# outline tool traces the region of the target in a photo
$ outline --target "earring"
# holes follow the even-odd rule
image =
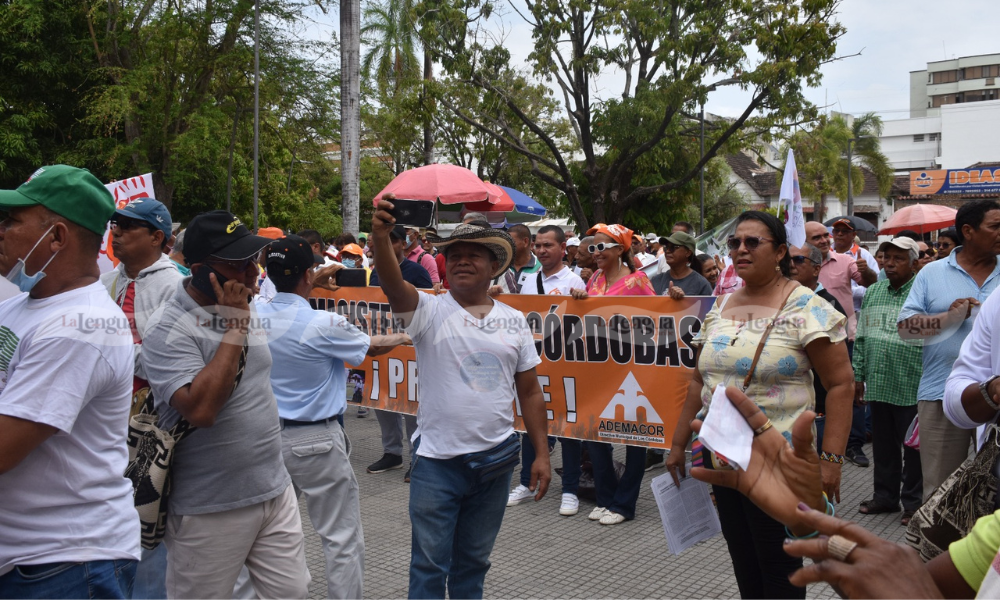
[[[780,268],[780,264],[778,264],[775,266],[775,270],[776,272],[781,270]]]

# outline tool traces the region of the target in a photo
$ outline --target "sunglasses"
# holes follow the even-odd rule
[[[808,260],[814,264],[820,264],[815,261],[809,257],[805,256],[792,256],[791,259],[792,262],[798,265],[803,263]]]
[[[954,244],[952,242],[948,241],[944,241],[942,242],[937,242],[933,244],[934,249],[935,248],[948,248],[953,246]]]
[[[142,227],[155,232],[155,228],[149,223],[145,221],[123,217],[118,217],[118,218],[111,220],[111,226],[119,229],[123,231],[126,231]]]
[[[234,260],[224,259],[212,256],[206,261],[211,264],[222,265],[226,266],[238,272],[242,273],[252,266],[256,266],[259,259],[260,253],[248,258],[239,260]]]
[[[729,236],[727,240],[727,245],[730,251],[737,251],[744,244],[749,252],[757,251],[756,250],[762,242],[773,242],[772,239],[755,236],[747,236],[741,239],[735,236]]]
[[[589,253],[602,252],[608,249],[616,247],[620,247],[621,245],[617,243],[602,243],[592,244],[588,246]]]
[[[930,251],[926,251],[920,250],[917,256],[921,259],[929,257],[933,257],[935,253],[933,251],[929,250]]]

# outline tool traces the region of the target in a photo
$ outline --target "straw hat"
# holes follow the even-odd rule
[[[505,272],[513,259],[514,251],[514,245],[513,241],[507,232],[489,227],[483,227],[471,224],[459,224],[448,238],[441,238],[431,234],[427,234],[427,241],[433,246],[443,250],[453,243],[464,242],[479,244],[484,246],[493,253],[500,264],[497,270],[493,274],[494,278]]]

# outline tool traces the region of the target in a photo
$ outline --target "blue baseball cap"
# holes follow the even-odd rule
[[[116,210],[116,214],[127,217],[148,222],[158,229],[163,232],[166,239],[170,238],[172,234],[172,222],[168,209],[160,202],[151,198],[139,198],[132,200],[127,204]]]

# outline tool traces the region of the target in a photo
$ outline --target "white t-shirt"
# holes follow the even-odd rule
[[[543,277],[542,282],[542,289],[549,295],[570,295],[570,289],[577,289],[586,290],[586,285],[580,276],[564,265],[563,268],[555,274],[550,276],[544,276],[541,270],[536,273],[527,275],[522,285],[520,293],[527,295],[538,295],[537,283],[538,277]]]
[[[24,293],[0,304],[0,414],[51,425],[58,430],[9,472],[0,475],[0,575],[11,570],[15,565],[140,558],[140,523],[133,504],[131,483],[124,476],[128,455],[126,441],[133,380],[133,343],[128,321],[102,284],[97,283],[43,299],[31,299]]]
[[[421,438],[417,455],[438,459],[445,459],[489,449],[499,444],[513,433],[514,375],[536,367],[541,361],[536,352],[533,337],[521,312],[495,300],[492,309],[485,319],[477,319],[457,303],[451,294],[436,295],[420,293],[418,305],[406,330],[414,341],[419,375],[419,401],[415,437]]]

